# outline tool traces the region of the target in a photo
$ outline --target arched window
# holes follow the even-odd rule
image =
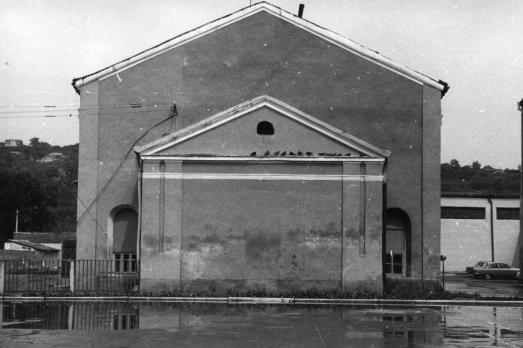
[[[272,124],[270,122],[266,121],[262,121],[258,123],[257,128],[257,134],[260,135],[273,135],[274,133],[274,128]]]
[[[386,219],[386,231],[384,251],[384,273],[389,274],[393,274],[406,276],[410,276],[411,270],[411,241],[410,220],[407,214],[403,210],[393,208],[387,210]]]

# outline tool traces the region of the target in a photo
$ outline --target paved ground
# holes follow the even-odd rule
[[[507,279],[496,279],[486,280],[462,273],[453,273],[451,274],[446,274],[445,279],[445,289],[452,292],[462,292],[472,294],[476,293],[488,297],[512,298],[517,297],[523,298],[523,287],[518,284],[517,280]]]

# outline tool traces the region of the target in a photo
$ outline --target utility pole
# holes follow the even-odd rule
[[[16,212],[15,227],[15,233],[18,232],[18,223],[19,215],[19,211],[17,208]]]
[[[521,151],[520,172],[520,223],[518,243],[519,247],[519,262],[520,270],[523,270],[523,98],[518,103],[518,109],[521,113],[521,117],[520,121],[521,125]],[[519,282],[521,283],[523,282],[523,278],[520,274]]]

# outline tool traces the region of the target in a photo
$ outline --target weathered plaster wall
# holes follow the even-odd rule
[[[308,180],[239,180],[217,179],[197,180],[164,179],[161,175],[153,179],[144,179],[142,247],[142,289],[157,291],[181,285],[184,289],[223,293],[227,289],[265,289],[271,291],[314,288],[318,289],[365,288],[381,291],[381,182],[376,182]],[[185,162],[182,166],[166,165],[167,173],[200,173],[251,174],[268,173],[340,175],[346,170],[341,163],[276,163],[266,164]],[[163,179],[168,187],[171,197],[166,197],[164,204],[159,191]],[[146,163],[144,169],[148,173],[158,173],[159,162]],[[381,164],[369,166],[369,175],[381,175]],[[165,211],[165,231],[160,227],[162,206]],[[360,162],[345,164],[345,168],[355,167],[360,172]],[[355,186],[358,190],[343,189]]]
[[[423,272],[422,276],[426,279],[439,280],[440,258],[440,214],[441,210],[440,206],[441,178],[440,170],[441,158],[440,154],[441,148],[441,115],[440,100],[441,96],[440,92],[430,87],[424,86],[423,91],[423,96],[422,143],[422,159],[421,164],[422,186],[421,191],[422,197],[421,201],[422,217],[422,230],[420,234],[414,229],[412,241],[413,245],[422,245]],[[413,277],[417,276],[415,272],[419,269],[419,262],[414,261]],[[413,248],[413,258],[416,259],[414,252],[419,248]]]
[[[96,221],[97,209],[96,195],[98,189],[97,185],[98,171],[98,145],[99,141],[98,132],[98,128],[99,124],[98,119],[98,83],[91,83],[82,90],[81,101],[81,107],[79,113],[79,153],[77,218],[78,222],[77,227],[76,255],[77,259],[95,259],[97,255],[94,246],[96,242],[98,225]]]

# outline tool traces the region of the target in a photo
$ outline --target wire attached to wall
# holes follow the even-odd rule
[[[124,157],[110,177],[101,189],[96,196],[86,208],[86,209],[82,214],[77,220],[77,224],[88,214],[93,205],[93,204],[97,202],[101,195],[107,188],[116,176],[127,159],[132,152],[137,143],[141,140],[152,130],[167,121],[177,116],[176,104],[175,102],[168,117],[150,127],[138,138],[133,142],[126,153]],[[85,206],[82,201],[82,205]]]

